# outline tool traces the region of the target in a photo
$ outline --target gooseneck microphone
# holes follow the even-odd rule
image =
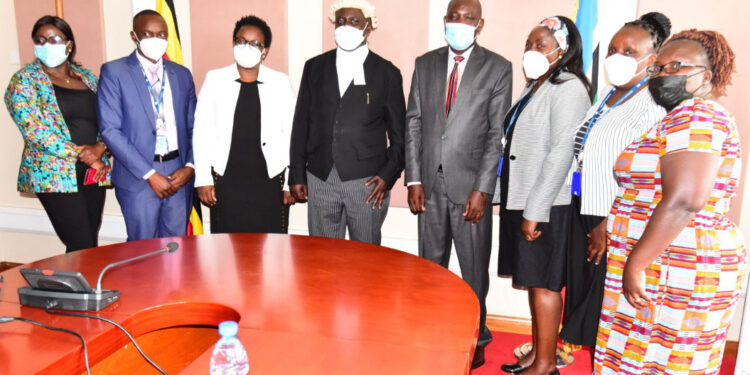
[[[120,265],[134,261],[162,253],[173,253],[178,249],[179,245],[175,242],[170,242],[167,246],[155,251],[120,261],[112,263],[104,267],[100,273],[98,277],[97,283],[95,291],[96,294],[101,294],[102,291],[101,286],[102,279],[104,274],[110,269],[116,267]]]
[[[20,304],[26,306],[45,308],[53,307],[60,310],[93,311],[98,311],[108,306],[118,300],[121,293],[117,290],[103,290],[101,286],[103,275],[112,268],[130,262],[163,253],[172,253],[178,249],[178,243],[172,242],[161,249],[109,264],[100,272],[95,290],[92,288],[80,272],[44,269],[26,268],[19,270],[30,286],[18,288],[19,300]]]

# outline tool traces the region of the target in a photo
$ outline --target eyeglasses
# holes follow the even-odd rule
[[[67,42],[69,40],[59,35],[53,35],[55,36],[48,37],[40,36],[36,36],[32,37],[32,40],[35,45],[43,45],[47,43],[55,45],[59,44],[63,44]]]
[[[652,76],[658,75],[662,72],[669,74],[674,74],[678,72],[685,67],[698,67],[700,68],[709,69],[705,66],[699,65],[677,61],[673,61],[662,65],[655,65],[647,67],[647,72]]]
[[[248,41],[243,38],[239,37],[238,37],[234,39],[234,45],[238,46],[242,46],[249,45],[256,48],[260,49],[264,49],[265,47],[266,46],[262,43],[256,40]]]

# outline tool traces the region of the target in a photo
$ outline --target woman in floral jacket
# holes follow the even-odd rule
[[[19,173],[17,188],[19,192],[36,194],[43,206],[59,238],[66,245],[66,252],[97,246],[98,237],[105,197],[105,186],[109,185],[109,161],[105,155],[106,147],[100,137],[96,116],[96,94],[97,78],[88,70],[73,62],[76,47],[73,35],[69,25],[59,17],[45,16],[37,21],[32,30],[32,39],[37,59],[14,74],[5,93],[5,103],[24,140],[24,146]]]

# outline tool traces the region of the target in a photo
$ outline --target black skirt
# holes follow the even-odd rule
[[[588,255],[588,234],[606,218],[598,216],[584,215],[580,214],[581,202],[579,197],[573,195],[570,210],[570,233],[567,252],[567,281],[563,322],[563,327],[560,333],[560,337],[567,342],[576,345],[595,346],[602,304],[607,263],[606,254],[602,258],[599,265],[587,261]]]
[[[537,230],[541,231],[541,235],[536,241],[530,242],[526,241],[520,230],[523,219],[523,210],[508,210],[501,206],[500,214],[500,237],[498,275],[503,276],[511,276],[515,285],[531,288],[543,288],[557,292],[561,291],[565,284],[566,252],[569,229],[569,205],[551,207],[549,222],[538,223]]]

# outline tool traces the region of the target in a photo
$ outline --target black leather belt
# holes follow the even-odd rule
[[[163,162],[169,161],[174,159],[178,157],[179,155],[179,150],[175,150],[163,155],[154,155],[154,161]]]

